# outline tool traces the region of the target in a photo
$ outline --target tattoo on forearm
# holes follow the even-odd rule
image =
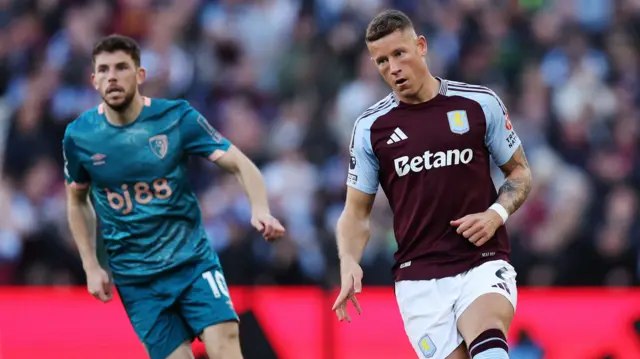
[[[531,174],[528,162],[524,153],[522,146],[520,146],[509,161],[500,168],[505,175],[505,183],[500,187],[498,197],[498,202],[512,215],[525,201],[531,189]]]
[[[519,179],[507,179],[500,189],[499,192],[498,202],[503,205],[508,212],[512,214],[523,204],[527,197],[530,187],[526,181]]]

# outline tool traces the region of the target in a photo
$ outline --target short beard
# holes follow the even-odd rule
[[[124,100],[119,104],[117,105],[111,105],[106,99],[106,94],[103,98],[103,101],[109,108],[118,113],[123,113],[128,109],[132,102],[135,96],[135,91],[134,91],[129,94],[125,94]]]

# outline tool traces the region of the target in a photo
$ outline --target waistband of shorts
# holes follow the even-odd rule
[[[438,279],[455,276],[466,272],[487,262],[499,260],[510,262],[508,253],[498,253],[489,257],[481,257],[465,260],[447,263],[437,262],[430,258],[418,258],[403,262],[411,265],[396,266],[393,271],[394,281],[417,280],[425,280]]]

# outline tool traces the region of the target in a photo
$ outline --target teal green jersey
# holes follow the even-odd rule
[[[216,259],[203,229],[199,204],[188,180],[187,161],[191,154],[215,160],[229,149],[231,143],[224,138],[209,124],[207,120],[186,102],[144,98],[145,105],[137,120],[125,126],[114,126],[106,120],[102,105],[84,113],[67,126],[63,142],[66,182],[72,186],[90,186],[91,196],[99,222],[111,269],[116,283],[143,281],[156,274],[182,265]]]

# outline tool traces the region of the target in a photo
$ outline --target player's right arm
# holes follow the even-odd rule
[[[67,215],[71,233],[80,255],[84,270],[87,276],[87,284],[89,292],[95,297],[105,302],[111,299],[110,281],[107,273],[100,266],[96,252],[96,214],[89,199],[90,177],[78,159],[73,139],[66,133],[63,142],[64,170],[66,182],[67,206]]]
[[[333,308],[340,320],[346,319],[351,321],[346,309],[346,304],[348,300],[352,301],[358,312],[362,312],[354,294],[361,293],[363,272],[359,264],[370,235],[370,216],[379,184],[378,175],[379,164],[377,158],[373,152],[370,140],[370,132],[367,120],[355,122],[350,147],[351,156],[347,182],[347,195],[345,206],[337,224],[337,244],[340,261],[341,277],[341,290]]]
[[[341,262],[345,262],[352,261],[359,264],[370,236],[370,215],[373,204],[376,195],[363,192],[352,187],[348,187],[345,205],[337,224],[337,238],[338,254]]]
[[[371,121],[366,118],[356,120],[354,127],[350,144],[350,160],[347,181],[347,196],[344,209],[338,221],[337,230],[337,243],[340,260],[352,260],[359,263],[369,238],[369,219],[373,203],[379,184],[378,170],[379,166],[378,160],[373,151],[370,139],[370,129]]]

